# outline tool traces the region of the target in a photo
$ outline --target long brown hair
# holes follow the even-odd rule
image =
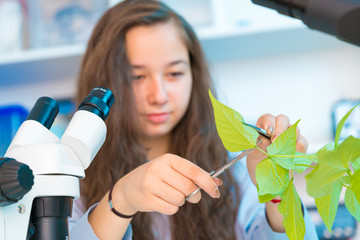
[[[133,27],[141,25],[146,26],[173,21],[179,30],[189,52],[193,81],[193,87],[189,107],[183,118],[171,133],[171,142],[169,152],[188,159],[208,171],[215,169],[227,162],[227,154],[217,134],[211,103],[208,94],[208,90],[213,88],[209,72],[201,46],[191,26],[180,16],[161,2],[150,0],[125,0],[108,10],[99,21],[94,30],[88,44],[86,52],[83,58],[79,76],[77,97],[78,101],[82,99],[96,86],[108,87],[114,94],[116,99],[106,123],[108,131],[105,143],[86,172],[86,178],[81,181],[81,198],[86,208],[99,201],[117,180],[146,161],[146,151],[139,141],[141,134],[136,115],[134,98],[131,88],[130,68],[126,53],[125,36],[127,31]],[[189,239],[193,240],[202,239],[235,239],[235,225],[239,202],[238,193],[239,187],[231,173],[227,172],[221,176],[224,184],[221,188],[222,197],[215,200],[204,194],[199,204],[184,204],[176,214],[170,217],[172,239],[177,240]],[[138,213],[131,222],[135,239],[154,239],[151,228],[151,216],[147,213]]]

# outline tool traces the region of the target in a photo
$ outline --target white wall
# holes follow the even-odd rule
[[[71,97],[75,93],[76,83],[75,79],[70,78],[68,79],[60,79],[48,81],[29,82],[25,82],[0,86],[0,106],[4,105],[17,104],[23,105],[26,109],[31,109],[39,97],[46,96],[56,99],[60,99],[67,98]]]

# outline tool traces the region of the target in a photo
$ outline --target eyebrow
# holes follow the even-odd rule
[[[169,66],[173,66],[178,64],[182,64],[189,65],[189,63],[187,61],[183,60],[179,59],[181,60],[176,60],[171,62],[166,65]],[[136,69],[142,69],[146,67],[143,65],[131,65],[131,68]]]
[[[183,60],[175,60],[177,61],[173,61],[166,65],[171,66],[179,64],[183,64],[188,65],[189,63],[187,61]]]

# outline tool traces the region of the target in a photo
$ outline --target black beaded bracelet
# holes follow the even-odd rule
[[[112,186],[111,190],[110,188],[109,197],[109,203],[111,211],[116,215],[123,218],[131,218],[136,214],[130,215],[125,215],[121,213],[114,209],[114,207],[112,203],[112,193],[114,186]]]

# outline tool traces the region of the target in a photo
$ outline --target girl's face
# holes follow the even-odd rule
[[[168,23],[158,24],[151,26],[138,26],[129,30],[126,35],[126,40],[127,56],[131,66],[132,82],[132,86],[136,101],[138,115],[147,138],[156,138],[168,135],[181,119],[184,115],[188,107],[191,95],[192,87],[192,78],[190,62],[187,48],[180,35],[174,23],[170,22]]]

